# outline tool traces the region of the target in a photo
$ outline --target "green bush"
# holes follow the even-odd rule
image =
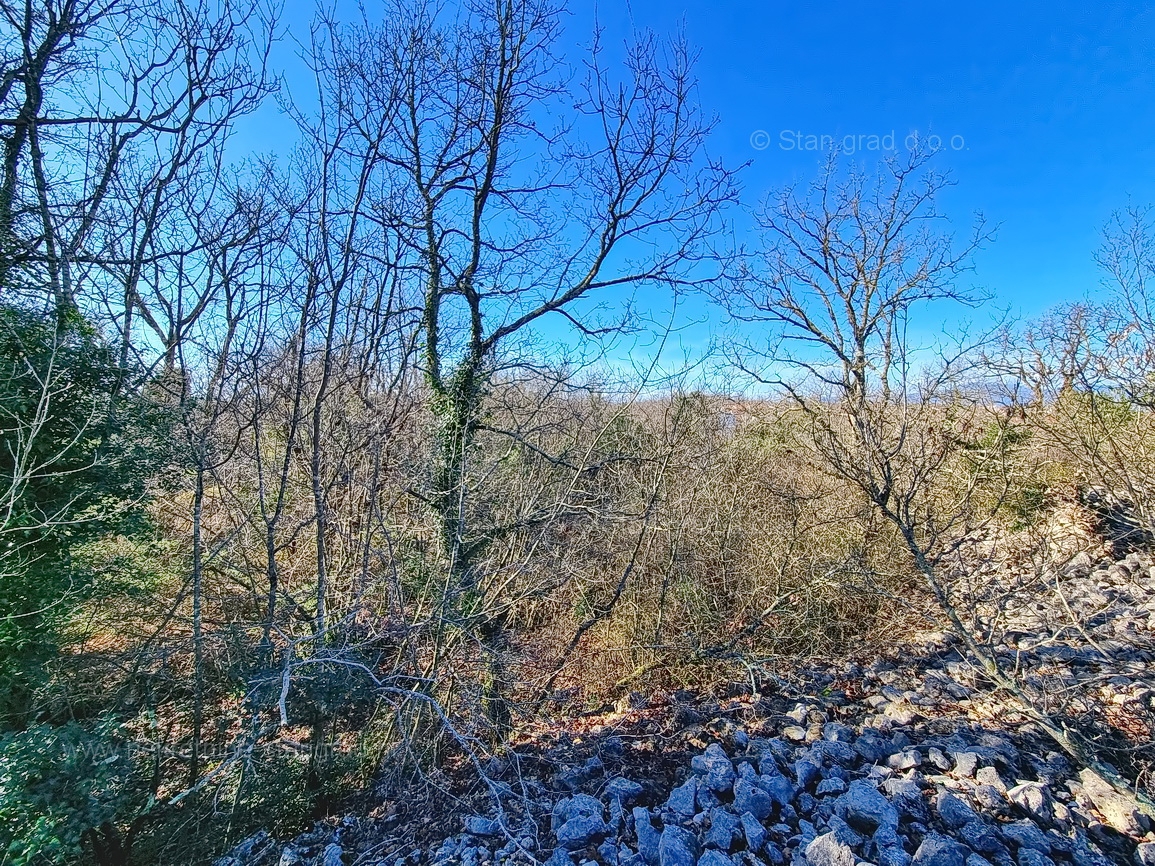
[[[143,530],[143,501],[153,470],[171,457],[168,417],[161,407],[139,396],[141,376],[118,365],[114,350],[77,313],[43,314],[4,304],[0,308],[0,696],[0,730],[25,725],[47,661],[54,655],[60,626],[93,591],[102,575],[73,554],[93,541],[119,533],[132,535]]]
[[[80,855],[86,842],[95,838],[105,841],[120,818],[140,812],[148,803],[138,761],[115,726],[107,722],[88,729],[75,722],[61,726],[39,725],[0,737],[0,863],[4,866],[35,866],[70,862]]]

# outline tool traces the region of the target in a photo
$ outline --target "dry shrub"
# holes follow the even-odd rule
[[[553,616],[536,615],[537,633],[525,636],[539,671],[583,622],[598,616],[555,686],[603,697],[626,686],[684,684],[697,678],[694,668],[704,661],[758,662],[802,655],[833,655],[870,636],[878,636],[907,619],[898,600],[909,595],[913,579],[898,539],[844,483],[821,470],[800,440],[801,424],[791,411],[773,403],[735,404],[698,395],[680,395],[634,407],[615,429],[639,455],[631,473],[619,472],[602,487],[634,503],[640,516],[631,521],[597,521],[566,537],[565,563],[573,574],[552,600]],[[651,511],[645,512],[647,491],[654,494]],[[621,584],[613,609],[606,609]]]

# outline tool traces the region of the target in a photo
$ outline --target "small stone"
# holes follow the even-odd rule
[[[816,838],[805,847],[805,861],[810,866],[855,866],[855,857],[851,848],[836,839],[835,833],[827,833]]]
[[[1008,839],[1021,848],[1030,848],[1045,854],[1050,854],[1051,846],[1045,834],[1031,821],[1025,820],[1004,824],[1000,828],[1004,838]]]
[[[951,753],[955,763],[954,771],[955,775],[964,778],[972,778],[976,771],[980,757],[976,752],[969,751]]]
[[[930,810],[918,784],[913,779],[897,778],[890,778],[883,781],[882,789],[891,799],[892,804],[904,820],[911,820],[926,824],[930,819]]]
[[[709,849],[703,853],[697,862],[697,866],[733,866],[733,862],[730,857],[717,850]]]
[[[686,782],[672,791],[666,803],[667,807],[676,813],[686,818],[692,817],[696,812],[696,803],[698,787],[698,778],[690,777]]]
[[[875,851],[874,859],[878,861],[878,866],[910,866],[910,856],[902,847],[902,839],[893,827],[879,827],[871,839]]]
[[[945,825],[952,829],[957,829],[978,820],[978,816],[970,806],[957,796],[947,791],[942,791],[936,799],[936,808]]]
[[[931,832],[926,835],[913,857],[912,866],[965,866],[967,851],[955,841],[936,833]]]
[[[871,839],[872,843],[877,847],[881,848],[885,847],[902,846],[902,840],[898,833],[896,827],[885,825],[877,829]]]
[[[750,812],[759,820],[763,820],[769,817],[773,807],[773,803],[769,794],[761,788],[750,784],[744,780],[738,780],[734,785],[734,797],[733,808],[737,813]]]
[[[632,812],[636,837],[638,842],[638,853],[649,866],[656,866],[659,862],[659,845],[660,837],[658,832],[653,826],[649,811],[642,807],[635,807]]]
[[[904,700],[900,701],[888,703],[883,710],[883,716],[899,725],[906,726],[911,725],[921,717],[919,713],[908,703]]]
[[[786,726],[782,731],[782,735],[788,739],[795,742],[804,742],[806,739],[807,730],[797,725]]]
[[[708,746],[703,754],[692,758],[691,766],[694,771],[704,776],[704,784],[706,788],[717,793],[724,793],[730,791],[735,778],[735,771],[732,763],[722,747],[718,743],[713,743]]]
[[[981,808],[994,812],[1000,812],[1005,806],[1005,800],[1003,795],[999,790],[992,786],[988,785],[977,785],[971,792],[973,799]]]
[[[774,754],[769,751],[763,751],[758,759],[757,764],[760,774],[765,775],[775,775],[781,773],[781,766],[786,765],[779,762]]]
[[[961,828],[959,836],[970,848],[981,854],[995,856],[1000,855],[1005,856],[1009,854],[996,829],[991,825],[980,819],[972,821]]]
[[[1079,775],[1083,788],[1083,792],[1106,820],[1108,824],[1116,830],[1127,835],[1140,836],[1146,831],[1147,820],[1138,809],[1134,800],[1119,793],[1100,776],[1090,769],[1084,769]]]
[[[1040,783],[1032,782],[1026,782],[1007,790],[1007,798],[1039,823],[1049,824],[1053,821],[1054,813],[1052,801],[1046,786]]]
[[[1078,866],[1111,866],[1110,862],[1087,840],[1086,835],[1080,830],[1076,830],[1070,855],[1072,860]]]
[[[833,832],[839,841],[853,848],[859,847],[864,844],[865,840],[862,836],[855,831],[844,821],[836,815],[831,815],[827,823],[827,828],[828,832]]]
[[[838,722],[828,722],[823,727],[823,736],[826,740],[835,742],[852,743],[855,739],[855,735],[853,729],[846,725]]]
[[[927,751],[927,759],[935,768],[942,772],[945,772],[951,769],[952,764],[949,758],[939,749],[935,747],[930,747]]]
[[[781,806],[787,806],[793,801],[795,794],[794,786],[788,779],[780,774],[771,775],[763,774],[758,781],[758,786],[770,796],[771,800]]]
[[[876,763],[885,759],[888,753],[888,749],[882,738],[872,733],[863,733],[854,743],[855,750],[869,763]]]
[[[1135,863],[1139,866],[1155,866],[1155,842],[1143,842],[1136,846]]]
[[[817,795],[821,796],[831,794],[840,794],[845,792],[847,788],[846,783],[841,779],[834,777],[823,779],[818,785],[816,791]]]
[[[578,850],[603,839],[609,834],[610,830],[600,816],[590,815],[579,815],[568,820],[558,829],[556,835],[558,843],[569,850]]]
[[[810,821],[803,819],[799,819],[797,823],[799,833],[807,845],[819,835],[816,828]]]
[[[610,801],[609,808],[609,819],[607,823],[612,833],[617,834],[623,825],[624,821],[624,808],[621,800],[615,798]]]
[[[473,835],[480,836],[491,836],[498,835],[502,832],[500,825],[497,821],[479,816],[469,816],[464,819],[465,831]]]
[[[659,866],[695,866],[697,861],[698,845],[694,835],[688,831],[680,827],[669,825],[662,831],[659,842]]]
[[[322,856],[322,866],[343,866],[343,849],[341,845],[335,842],[327,845],[324,850]]]
[[[725,851],[730,850],[739,834],[740,819],[723,808],[716,807],[710,810],[710,827],[704,838],[704,845],[708,848],[715,848]]]
[[[984,785],[988,785],[998,790],[1000,794],[1005,794],[1007,790],[1005,783],[998,772],[994,767],[983,767],[978,770],[975,775],[976,781]]]
[[[922,765],[922,757],[920,753],[917,749],[906,749],[893,755],[888,759],[887,764],[893,769],[901,771],[916,768]]]
[[[586,779],[584,772],[581,768],[567,767],[563,767],[554,775],[554,783],[557,788],[570,792],[577,791]]]
[[[697,792],[697,808],[698,812],[704,812],[715,806],[723,805],[719,795],[709,789],[700,783]]]
[[[823,740],[814,744],[811,750],[811,755],[818,758],[821,763],[825,765],[837,764],[846,767],[851,767],[859,760],[859,753],[849,743],[833,740]]]
[[[784,767],[794,760],[795,748],[789,744],[778,738],[771,738],[765,742],[764,748],[760,755],[759,762],[759,768],[762,773],[772,772],[774,765],[779,763]]]
[[[1033,849],[1025,848],[1019,851],[1016,859],[1020,866],[1055,866],[1054,861],[1048,856]]]
[[[878,849],[875,856],[877,862],[877,866],[910,866],[913,858],[900,846],[889,846]]]
[[[578,816],[595,816],[600,819],[604,813],[604,807],[600,800],[587,794],[578,794],[560,801],[554,806],[551,815],[551,830],[556,833],[559,827],[571,819]]]
[[[620,800],[626,806],[643,793],[645,787],[639,783],[624,777],[616,777],[608,782],[605,787],[604,793],[607,798]]]
[[[795,762],[794,767],[795,776],[797,785],[800,790],[807,790],[822,777],[821,766],[810,759],[801,759]]]
[[[881,826],[887,825],[898,826],[899,816],[892,804],[868,782],[864,780],[856,780],[850,784],[846,793],[837,798],[834,805],[836,813],[854,828],[871,834]]]
[[[743,812],[740,819],[743,832],[749,850],[757,852],[763,848],[768,835],[766,830],[758,819],[751,812]]]

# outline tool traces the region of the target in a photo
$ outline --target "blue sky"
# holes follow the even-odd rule
[[[1140,4],[897,2],[687,2],[673,4],[652,0],[598,4],[583,0],[569,4],[563,50],[577,61],[595,20],[603,26],[606,45],[620,44],[635,28],[669,32],[682,26],[699,54],[700,101],[720,119],[710,150],[732,166],[752,160],[742,179],[751,203],[784,184],[813,178],[822,155],[799,147],[807,136],[893,136],[898,148],[910,133],[939,136],[945,148],[939,163],[958,181],[942,204],[963,232],[978,210],[999,227],[997,240],[977,257],[974,281],[992,292],[1000,305],[1029,318],[1065,300],[1075,300],[1099,291],[1100,274],[1092,258],[1112,210],[1155,202],[1155,11]],[[242,132],[245,141],[265,150],[287,128],[263,109],[260,120]],[[305,39],[311,4],[291,2],[284,19],[289,29]],[[290,86],[311,84],[295,77],[287,43],[277,53],[290,70]]]
[[[598,15],[608,30],[628,31],[630,17],[640,26],[667,29],[684,17],[687,32],[700,49],[701,98],[721,119],[713,149],[729,161],[755,160],[744,180],[750,195],[813,176],[818,154],[797,149],[798,133],[836,137],[894,133],[897,147],[912,130],[941,136],[944,148],[941,161],[957,181],[944,206],[961,226],[978,210],[1000,227],[996,242],[977,258],[976,279],[1014,309],[1030,316],[1060,301],[1077,299],[1098,289],[1100,277],[1092,257],[1110,213],[1129,204],[1155,203],[1155,9],[1140,4],[928,2],[878,3],[688,2],[676,7],[651,0],[637,0],[631,9],[602,7]]]

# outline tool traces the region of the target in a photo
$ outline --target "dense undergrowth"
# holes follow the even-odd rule
[[[934,197],[950,184],[926,151],[881,160],[874,175],[832,158],[813,187],[745,208],[736,175],[705,152],[713,122],[698,104],[690,46],[642,34],[615,68],[596,41],[573,79],[559,57],[561,9],[543,0],[464,4],[459,15],[396,0],[379,20],[350,24],[319,13],[302,53],[319,86],[315,97],[284,100],[301,144],[282,157],[235,153],[235,128],[279,89],[268,48],[281,32],[273,9],[169,0],[84,3],[50,1],[4,17],[2,115],[11,118],[0,178],[0,863],[204,863],[257,826],[290,832],[370,783],[400,785],[443,760],[499,751],[521,724],[650,691],[754,677],[760,667],[887,644],[917,628],[954,627],[980,651],[987,640],[960,566],[982,541],[1043,526],[1053,510],[1094,487],[1151,525],[1155,467],[1152,225],[1142,210],[1109,225],[1100,259],[1111,287],[1101,303],[1076,305],[956,348],[915,346],[917,316],[984,300],[964,286],[971,257],[991,238],[980,226],[960,245],[944,232]],[[658,380],[659,358],[612,364],[625,342],[670,337],[657,311],[669,296],[728,315],[715,352],[697,365],[726,387],[694,387],[690,371]],[[732,247],[739,226],[757,252]]]
[[[466,521],[497,529],[477,564],[477,585],[450,599],[426,511],[414,505],[427,426],[415,394],[385,453],[352,444],[374,418],[347,410],[332,421],[351,446],[333,450],[326,477],[329,569],[325,634],[315,633],[316,566],[306,458],[289,453],[283,529],[276,537],[277,600],[270,618],[259,485],[251,478],[254,462],[284,460],[283,418],[265,416],[258,454],[236,446],[205,480],[198,516],[188,453],[155,457],[147,492],[111,512],[134,517],[90,524],[52,565],[58,603],[50,616],[18,620],[12,590],[30,580],[31,571],[5,578],[7,622],[25,629],[8,643],[2,806],[12,862],[46,862],[86,851],[109,863],[131,848],[138,862],[186,862],[191,849],[207,858],[257,825],[291,830],[383,774],[396,782],[440,755],[499,746],[485,702],[485,669],[466,618],[500,615],[509,638],[502,651],[513,725],[618,699],[626,692],[698,687],[788,658],[832,657],[940,624],[899,536],[817,458],[804,420],[786,404],[682,394],[631,402],[609,399],[588,388],[540,397],[523,384],[494,389],[487,425],[526,428],[514,443],[496,433],[480,438],[472,462],[486,468]],[[1027,533],[1082,484],[1142,490],[1151,470],[1143,409],[1089,393],[1072,393],[1014,415],[994,406],[932,413],[944,436],[965,436],[933,501],[945,510],[958,503],[953,484],[983,493],[970,498],[988,530]],[[130,472],[111,464],[104,504],[126,501],[117,484],[146,482],[138,461]],[[146,418],[177,418],[162,388],[145,388],[134,399],[152,395]],[[197,543],[208,551],[193,600],[190,567]]]

